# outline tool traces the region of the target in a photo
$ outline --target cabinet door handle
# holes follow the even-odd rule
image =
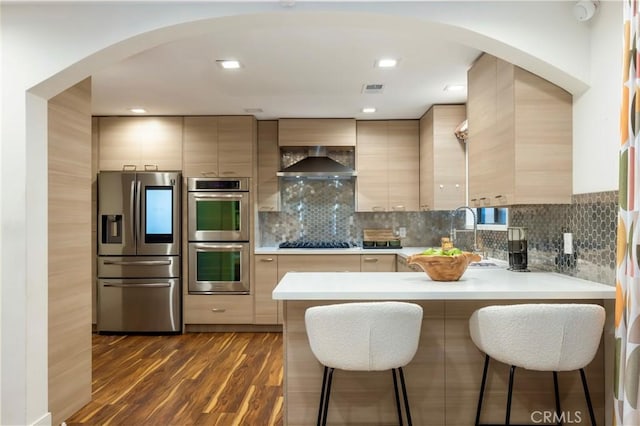
[[[144,166],[144,170],[147,171],[158,171],[158,165],[156,164],[145,164]]]
[[[391,208],[393,209],[391,210],[396,211],[405,211],[406,209],[404,205],[398,205]]]
[[[226,309],[222,308],[213,308],[212,307],[211,312],[218,313],[222,313],[226,312]]]
[[[262,262],[272,262],[275,260],[272,258],[264,258],[259,260]]]
[[[217,172],[213,171],[202,171],[201,174],[204,177],[217,177]]]
[[[376,262],[380,259],[376,258],[367,257],[363,259],[365,262]]]
[[[233,171],[226,171],[221,173],[223,175],[233,175],[237,174]]]
[[[372,209],[372,211],[385,211],[385,208],[380,206],[373,206]]]
[[[502,195],[496,195],[495,198],[501,198],[504,196]]]
[[[274,207],[270,206],[260,206],[259,209],[261,211],[274,211],[275,209]]]
[[[122,168],[123,171],[135,171],[137,167],[136,165],[132,164],[124,164]]]
[[[422,205],[420,206],[421,210],[425,211],[428,210],[429,210],[429,205],[427,204]]]
[[[472,198],[474,199],[469,200],[474,202],[477,201],[477,198]]]

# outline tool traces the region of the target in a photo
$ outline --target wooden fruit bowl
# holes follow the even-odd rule
[[[407,260],[407,264],[416,264],[421,267],[432,280],[437,281],[455,281],[459,280],[466,270],[469,263],[476,262],[481,260],[481,256],[468,252],[462,252],[461,254],[452,256],[436,255],[427,255],[417,254],[410,256]]]

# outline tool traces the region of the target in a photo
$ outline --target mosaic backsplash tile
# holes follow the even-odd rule
[[[280,242],[301,240],[318,241],[339,240],[362,246],[363,229],[376,228],[393,229],[398,235],[400,226],[406,228],[407,237],[402,239],[403,246],[422,246],[439,245],[440,237],[449,234],[450,216],[449,211],[433,212],[355,212],[355,181],[351,180],[281,180],[281,212],[259,212],[260,246],[277,246]]]
[[[595,193],[573,195],[571,205],[542,205],[510,206],[509,211],[509,226],[526,227],[528,234],[528,261],[530,268],[558,272],[611,285],[615,285],[615,268],[616,234],[618,207],[618,191],[610,191]],[[496,231],[479,231],[479,241],[490,257],[508,260],[505,232]],[[564,232],[573,233],[573,254],[564,254],[563,245],[563,236]]]
[[[349,180],[281,180],[281,192],[282,212],[259,212],[260,246],[277,246],[280,242],[300,240],[324,241],[329,240],[347,241],[361,246],[363,230],[369,228],[389,228],[398,233],[400,227],[406,228],[407,237],[401,239],[404,247],[439,246],[441,237],[450,235],[451,211],[410,212],[379,212],[365,213],[355,212],[355,181]],[[528,263],[530,269],[552,271],[613,285],[615,281],[615,260],[618,202],[617,191],[573,195],[571,205],[522,205],[509,207],[509,226],[526,227],[528,235]],[[507,233],[503,231],[478,231],[478,246],[487,256],[508,261]],[[455,245],[469,251],[473,246],[473,232],[457,233]],[[563,254],[563,235],[566,231],[573,234],[573,255]],[[454,227],[461,230],[464,226],[464,215],[460,213],[454,219]]]

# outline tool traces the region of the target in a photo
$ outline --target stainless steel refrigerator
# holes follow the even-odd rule
[[[181,331],[181,264],[180,259],[181,237],[181,176],[179,172],[117,172],[105,171],[98,174],[98,268],[97,329],[98,333],[123,332],[176,333]]]

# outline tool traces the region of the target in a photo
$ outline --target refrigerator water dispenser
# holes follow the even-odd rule
[[[122,244],[122,215],[101,215],[102,225],[102,244]]]

